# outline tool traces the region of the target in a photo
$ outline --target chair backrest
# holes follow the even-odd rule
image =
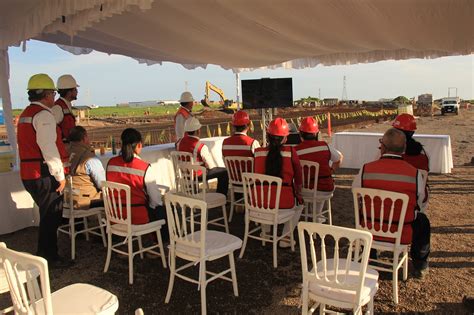
[[[168,226],[170,237],[170,245],[174,251],[175,246],[179,244],[190,247],[196,251],[199,251],[199,255],[203,258],[205,251],[207,216],[207,205],[204,201],[175,194],[168,192],[165,196],[165,202],[167,214]],[[198,235],[197,231],[201,231],[200,235]]]
[[[53,314],[48,267],[47,262],[44,258],[31,255],[31,254],[19,252],[6,248],[4,243],[0,245],[0,259],[6,274],[6,278],[9,286],[11,298],[13,303],[15,314]],[[37,275],[29,270],[39,270],[40,285],[38,284]]]
[[[312,194],[316,197],[318,179],[319,171],[319,163],[304,160],[300,160],[302,171],[303,182],[302,185],[302,194]]]
[[[355,213],[355,225],[356,229],[369,231],[372,235],[386,238],[393,239],[395,244],[400,244],[405,217],[409,200],[409,196],[405,194],[378,189],[364,188],[352,188]]]
[[[178,189],[178,175],[179,177],[178,164],[180,162],[189,162],[193,164],[194,164],[194,158],[192,153],[180,151],[172,151],[170,154],[174,170],[175,176],[175,187],[177,191]]]
[[[251,157],[229,156],[224,158],[225,165],[229,175],[229,183],[233,185],[237,185],[242,186],[242,173],[248,172],[249,173],[253,172],[254,159]]]
[[[302,268],[303,278],[303,282],[311,281],[325,287],[341,290],[347,290],[355,292],[355,302],[360,301],[365,276],[367,268],[372,240],[372,236],[369,232],[353,229],[335,226],[309,222],[299,222],[298,229]],[[312,265],[308,265],[307,250],[307,244],[309,244],[310,261]],[[353,264],[358,262],[361,257],[360,264]]]
[[[207,171],[205,167],[187,162],[179,162],[177,166],[178,166],[178,183],[179,181],[177,192],[186,196],[191,197],[196,197],[196,195],[200,194],[200,199],[204,199],[207,189]],[[200,187],[199,183],[202,183],[201,187]]]
[[[131,228],[131,194],[129,185],[108,181],[104,181],[102,184],[102,193],[107,221],[107,225],[112,224],[126,224],[130,230]]]
[[[250,173],[243,173],[244,197],[246,211],[255,211],[275,214],[278,212],[282,185],[282,179],[277,177],[260,174]]]

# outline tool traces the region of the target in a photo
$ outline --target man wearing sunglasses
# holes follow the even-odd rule
[[[18,121],[17,133],[20,162],[20,174],[24,187],[28,191],[39,208],[40,215],[39,232],[37,255],[46,258],[51,267],[66,267],[71,264],[58,256],[57,238],[57,231],[62,219],[62,192],[66,184],[65,177],[66,170],[65,165],[68,161],[68,154],[62,141],[61,132],[50,109],[54,106],[56,90],[54,83],[47,74],[36,74],[30,78],[27,89],[30,103],[21,114]]]

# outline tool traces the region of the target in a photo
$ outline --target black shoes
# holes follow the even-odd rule
[[[68,268],[74,265],[74,261],[67,259],[64,258],[58,255],[54,256],[56,257],[50,258],[45,258],[47,259],[49,268],[56,269],[61,269]]]
[[[414,279],[415,278],[421,280],[423,280],[427,275],[429,271],[429,269],[427,266],[426,268],[420,269],[415,269],[413,272]]]

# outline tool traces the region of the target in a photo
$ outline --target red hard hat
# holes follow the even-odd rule
[[[271,135],[278,136],[288,136],[289,134],[289,128],[288,124],[285,119],[281,118],[275,118],[275,119],[271,121],[267,128],[267,132]]]
[[[299,131],[312,134],[319,132],[319,127],[317,121],[312,117],[305,117],[301,122],[299,129]]]
[[[250,123],[250,119],[248,113],[242,110],[235,112],[232,118],[232,125],[237,126],[242,126],[247,125]]]
[[[415,118],[411,115],[406,113],[404,113],[397,116],[392,125],[395,128],[406,131],[414,131],[417,129],[416,126],[416,122]]]

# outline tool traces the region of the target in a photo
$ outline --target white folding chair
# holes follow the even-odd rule
[[[230,209],[229,222],[231,222],[233,215],[235,205],[240,205],[244,206],[244,202],[243,193],[244,191],[243,186],[242,173],[247,172],[253,172],[253,167],[254,159],[250,157],[229,156],[224,158],[225,165],[229,175],[229,186],[231,201]],[[235,193],[239,193],[242,194],[242,198],[235,200]]]
[[[321,218],[325,219],[325,215],[327,214],[327,218],[330,225],[332,225],[331,200],[334,192],[327,192],[317,191],[317,187],[319,171],[319,163],[310,161],[300,160],[303,176],[302,195],[305,202],[306,209],[305,212],[305,220],[306,222],[310,216],[312,218],[313,222],[317,222],[317,218]],[[322,203],[323,203],[323,208],[320,213],[316,213],[317,208],[316,205]],[[325,210],[324,207],[327,203],[327,207]],[[312,212],[309,211],[311,208]]]
[[[129,283],[133,285],[133,259],[138,253],[142,259],[145,251],[161,256],[163,267],[167,267],[161,234],[161,227],[166,224],[165,220],[161,220],[150,222],[146,224],[132,224],[130,187],[127,185],[108,181],[104,181],[102,189],[107,223],[107,236],[108,242],[106,264],[105,262],[104,272],[108,272],[112,251],[128,256],[129,268]],[[149,233],[156,233],[158,244],[143,248],[141,236]],[[126,238],[123,242],[112,244],[112,236],[113,234]],[[138,240],[139,249],[134,252],[133,245],[133,240]],[[123,251],[117,248],[127,243],[127,251]],[[153,249],[159,248],[159,253]]]
[[[68,314],[72,313],[79,314],[113,314],[117,311],[119,304],[117,297],[113,294],[103,289],[92,285],[79,283],[70,285],[56,291],[51,294],[47,261],[41,257],[34,256],[30,254],[17,252],[0,245],[0,256],[6,275],[15,314]],[[37,270],[38,273],[32,273],[24,270]],[[37,282],[39,272],[40,283]]]
[[[179,176],[178,165],[179,162],[189,162],[193,164],[194,164],[194,157],[192,153],[181,151],[172,151],[170,154],[174,170],[175,176],[175,188],[177,192],[179,190],[178,187],[179,182],[178,180]]]
[[[398,302],[398,270],[403,267],[403,280],[406,280],[408,276],[408,245],[401,244],[402,233],[409,199],[408,195],[384,190],[365,188],[352,188],[355,212],[355,223],[356,229],[368,231],[375,237],[372,243],[372,249],[383,252],[393,252],[393,257],[385,259],[370,259],[371,266],[377,270],[392,273],[393,300],[396,305]],[[384,238],[394,242],[375,240],[378,238]]]
[[[165,303],[169,303],[173,289],[175,276],[192,283],[198,284],[198,288],[201,292],[201,313],[205,315],[207,310],[206,303],[206,286],[212,281],[219,278],[232,282],[234,295],[238,297],[238,291],[234,257],[233,252],[242,247],[242,241],[237,237],[227,233],[211,230],[207,230],[207,205],[204,201],[186,197],[171,193],[167,193],[165,199],[170,235],[170,278]],[[228,256],[230,268],[218,273],[211,272],[206,270],[206,262],[226,257]],[[180,272],[196,265],[199,264],[199,279],[195,280],[181,273]],[[176,269],[176,259],[177,257],[190,262]],[[224,275],[231,273],[231,278]],[[199,223],[194,220],[199,217]],[[207,275],[212,275],[209,279]]]
[[[85,233],[86,240],[89,240],[89,233],[95,235],[102,237],[104,247],[106,247],[106,241],[104,229],[105,225],[102,220],[104,213],[104,207],[96,207],[85,210],[74,209],[73,195],[79,193],[73,188],[72,181],[72,176],[66,176],[66,186],[64,190],[63,217],[69,220],[68,224],[63,225],[58,228],[58,231],[63,233],[69,235],[71,242],[71,259],[75,260],[75,240],[77,235]],[[97,225],[89,227],[88,218],[97,216]],[[83,229],[76,230],[76,225],[83,223]],[[76,219],[82,219],[82,222],[78,221],[76,223]],[[96,232],[96,230],[100,230],[100,232]]]
[[[313,313],[316,308],[320,306],[320,314],[324,314],[326,305],[353,310],[354,314],[362,314],[362,306],[368,304],[370,315],[374,312],[373,303],[378,287],[378,272],[368,267],[368,262],[372,240],[372,236],[369,232],[329,225],[301,221],[298,225],[303,279],[302,296],[302,314],[308,314],[310,299],[316,301],[315,305],[311,306],[309,313]],[[311,265],[308,267],[307,248],[309,244],[310,260]]]
[[[178,162],[178,168],[179,174],[178,178],[179,182],[179,188],[178,193],[188,197],[195,198],[204,201],[207,205],[208,210],[220,207],[222,210],[222,216],[206,221],[210,225],[214,225],[224,227],[226,232],[229,233],[228,223],[226,209],[227,197],[223,194],[215,192],[207,192],[208,187],[207,184],[207,171],[205,167],[186,162]],[[223,221],[223,223],[219,222]]]
[[[301,213],[303,206],[296,206],[292,209],[279,209],[279,205],[282,183],[282,178],[259,174],[243,173],[245,212],[245,231],[243,245],[239,257],[242,258],[244,254],[248,238],[261,240],[264,245],[267,242],[273,243],[273,266],[277,269],[277,251],[278,241],[285,238],[291,245],[291,250],[294,251],[294,247],[293,232],[294,228],[293,219],[296,210]],[[283,231],[281,235],[278,235],[278,224],[289,223],[289,231]],[[273,227],[272,235],[267,235],[262,229],[262,225],[271,226]],[[249,232],[249,226],[251,221],[261,224]],[[267,192],[261,187],[268,187]]]
[[[425,189],[425,191],[427,194],[425,203],[424,201],[420,207],[420,212],[425,213],[428,206],[429,198],[429,189]],[[423,187],[427,188],[428,172],[428,171],[420,169],[418,169],[422,177],[423,181]]]

